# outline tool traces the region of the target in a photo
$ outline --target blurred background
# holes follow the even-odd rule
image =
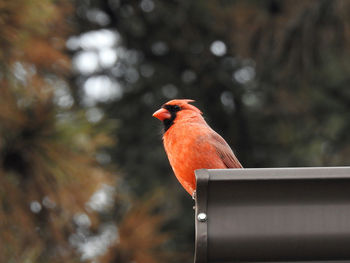
[[[151,116],[165,101],[175,98],[192,98],[203,112],[209,124],[228,141],[245,167],[326,166],[350,165],[350,146],[350,1],[342,0],[248,0],[195,1],[181,0],[74,0],[0,0],[0,262],[76,262],[127,263],[192,262],[194,246],[193,202],[174,177],[162,146],[160,122]]]

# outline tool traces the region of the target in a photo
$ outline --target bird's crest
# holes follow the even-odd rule
[[[202,114],[202,112],[196,107],[188,103],[192,103],[196,101],[195,100],[189,99],[175,99],[170,101],[169,101],[162,106],[169,105],[177,105],[183,109],[186,110],[186,109],[195,111],[196,112],[200,114]]]

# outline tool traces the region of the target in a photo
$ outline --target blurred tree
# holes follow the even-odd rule
[[[93,80],[105,87],[115,86],[119,94],[110,99],[97,102],[110,118],[117,119],[119,127],[115,135],[119,145],[109,153],[125,174],[125,179],[137,195],[162,186],[168,188],[167,202],[176,212],[182,235],[173,245],[187,249],[192,246],[192,226],[191,201],[177,185],[162,148],[158,121],[151,118],[151,113],[167,100],[174,98],[194,98],[210,123],[237,151],[237,156],[245,167],[344,165],[348,164],[347,154],[350,149],[350,138],[348,134],[350,95],[348,91],[349,77],[349,19],[350,5],[348,1],[338,0],[281,1],[277,0],[255,1],[184,1],[134,0],[77,1],[81,32],[80,40],[103,30],[113,31],[116,41],[109,48],[109,63],[105,63],[101,50],[86,49],[86,45],[70,45],[77,61],[85,51],[96,57],[96,65],[88,70],[77,63],[76,67],[80,73],[75,80],[86,95]]]
[[[156,192],[152,196],[134,203],[132,208],[123,219],[119,227],[120,242],[115,244],[104,257],[105,262],[115,263],[124,262],[142,262],[147,263],[170,262],[181,262],[193,255],[186,253],[175,251],[169,247],[169,239],[173,236],[166,232],[161,228],[168,219],[164,217],[164,213],[159,213],[159,210],[163,210],[164,202],[166,202],[166,196],[164,192]]]
[[[347,104],[349,98],[341,96],[347,80],[348,42],[348,20],[349,4],[345,1],[299,1],[297,5],[289,1],[221,1],[211,2],[161,1],[146,0],[142,1],[90,1],[89,5],[82,1],[78,2],[83,12],[79,13],[84,29],[88,28],[86,21],[93,25],[89,29],[98,27],[116,30],[119,40],[116,46],[116,62],[109,67],[97,67],[92,76],[105,75],[122,86],[122,95],[106,106],[108,114],[119,120],[122,127],[115,136],[121,141],[112,154],[126,172],[131,185],[140,191],[164,184],[168,179],[163,174],[170,173],[160,144],[156,142],[155,122],[149,121],[149,114],[166,100],[176,97],[190,97],[195,99],[213,124],[237,150],[240,157],[247,166],[316,164],[303,154],[289,152],[294,143],[297,148],[306,150],[312,143],[302,145],[302,138],[292,138],[287,142],[278,141],[280,136],[287,136],[276,118],[293,126],[288,128],[290,133],[297,134],[300,129],[297,123],[292,124],[292,116],[300,121],[312,121],[322,105],[327,102],[317,96],[322,94],[329,99],[328,93],[333,93],[336,104],[341,97],[340,104]],[[341,85],[336,93],[330,89],[334,80]],[[91,73],[80,79],[81,83],[91,78]],[[337,114],[339,109],[332,104],[330,110]],[[105,18],[102,23],[97,19],[102,13]],[[296,116],[296,112],[305,116],[303,120]],[[143,174],[153,175],[153,181]],[[305,132],[312,135],[313,127]],[[320,165],[325,158],[317,160]]]
[[[99,122],[102,118],[98,112],[81,109],[75,104],[69,84],[71,73],[70,59],[65,52],[66,37],[71,33],[73,7],[69,1],[14,0],[0,2],[0,172],[0,262],[78,262],[82,260],[93,260],[106,253],[107,249],[113,245],[116,252],[124,254],[124,246],[130,255],[142,249],[143,253],[149,253],[149,263],[165,251],[157,252],[158,246],[163,246],[168,239],[161,229],[166,219],[162,214],[164,210],[155,212],[153,206],[138,204],[142,210],[143,222],[147,227],[138,230],[139,238],[134,246],[129,247],[121,234],[128,230],[130,234],[140,225],[132,205],[133,200],[129,198],[122,186],[122,182],[118,181],[118,196],[115,195],[115,176],[102,166],[108,158],[101,149],[110,147],[114,143],[109,134],[115,129],[106,122]],[[127,258],[119,262],[130,263],[133,257]],[[107,257],[99,262],[112,262]],[[176,260],[176,256],[172,255],[172,259]],[[150,236],[148,228],[152,229]]]
[[[270,0],[262,4],[238,2],[236,10],[242,10],[248,16],[233,15],[237,29],[231,32],[232,42],[236,44],[237,52],[253,58],[256,62],[256,69],[257,75],[254,86],[247,89],[243,97],[247,105],[246,112],[251,118],[248,118],[252,144],[255,148],[252,157],[258,166],[308,166],[345,165],[349,163],[346,153],[349,151],[350,141],[347,131],[350,124],[348,114],[350,97],[347,87],[349,83],[349,22],[350,5],[348,1],[280,1]]]

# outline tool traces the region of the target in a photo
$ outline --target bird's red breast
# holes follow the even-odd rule
[[[196,185],[194,171],[198,169],[213,169],[236,168],[242,168],[242,166],[229,146],[221,136],[211,129],[204,119],[200,110],[189,103],[194,101],[192,100],[179,99],[170,101],[164,104],[161,109],[155,112],[153,116],[159,119],[163,122],[165,128],[165,132],[163,136],[163,141],[166,153],[172,168],[178,180],[189,194],[192,196]]]

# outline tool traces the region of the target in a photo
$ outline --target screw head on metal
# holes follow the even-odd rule
[[[207,215],[204,213],[199,213],[197,216],[198,221],[201,222],[205,222],[207,219]]]

